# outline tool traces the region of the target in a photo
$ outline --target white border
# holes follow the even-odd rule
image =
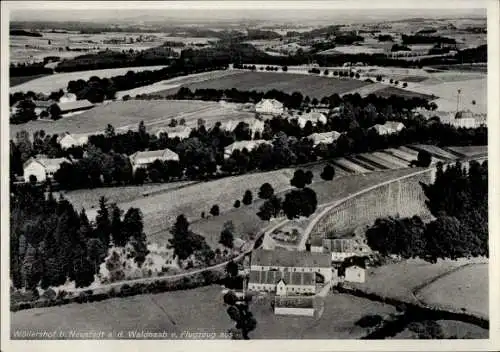
[[[2,283],[1,288],[1,350],[6,352],[17,351],[85,351],[91,350],[116,351],[158,350],[181,351],[223,351],[247,350],[251,351],[262,348],[277,351],[321,351],[340,350],[344,351],[367,350],[377,351],[430,350],[442,351],[447,350],[468,351],[500,349],[499,300],[499,272],[500,264],[498,258],[500,247],[498,236],[499,232],[499,187],[496,183],[499,179],[500,134],[499,91],[499,2],[494,0],[475,1],[471,0],[423,0],[412,2],[408,0],[393,0],[369,1],[363,0],[343,1],[280,1],[276,2],[264,1],[255,2],[247,1],[195,1],[167,2],[149,1],[145,2],[49,1],[42,2],[26,1],[1,1],[1,41],[2,45],[1,76],[1,155],[1,247],[2,251],[1,262]],[[488,116],[489,138],[489,179],[490,275],[490,340],[439,340],[435,341],[401,340],[368,341],[346,340],[282,340],[224,341],[68,341],[10,341],[9,287],[8,256],[9,250],[8,165],[9,161],[8,62],[9,55],[8,34],[9,11],[13,9],[20,10],[33,8],[53,10],[60,9],[68,10],[103,9],[186,9],[190,8],[219,10],[220,9],[267,9],[277,11],[287,9],[408,9],[445,9],[488,8]]]

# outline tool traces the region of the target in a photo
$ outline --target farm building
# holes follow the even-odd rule
[[[268,115],[279,115],[283,113],[284,111],[284,104],[274,99],[263,99],[255,105],[255,108],[256,112],[261,114]]]
[[[270,142],[266,140],[251,140],[249,141],[239,141],[235,142],[228,146],[224,148],[224,156],[225,158],[229,158],[235,150],[241,150],[246,149],[250,151],[255,148],[262,144],[270,144]]]
[[[320,122],[324,124],[328,123],[327,122],[327,119],[325,115],[319,112],[314,111],[309,113],[308,113],[298,117],[298,123],[301,128],[304,128],[307,122],[310,121],[313,125],[313,126]]]
[[[248,290],[252,291],[267,292],[273,292],[280,296],[284,296],[292,294],[303,294],[307,293],[314,294],[316,287],[315,272],[301,272],[279,271],[263,271],[251,270],[248,286]]]
[[[57,142],[60,144],[62,149],[67,149],[74,146],[81,146],[85,145],[88,141],[88,135],[86,134],[74,134],[68,133],[66,132],[57,138]]]
[[[326,282],[331,281],[333,273],[331,265],[330,255],[326,253],[314,253],[307,251],[276,251],[259,249],[252,253],[251,262],[251,270],[261,272],[279,271],[282,272],[307,272],[316,273],[322,276]]]
[[[274,300],[274,313],[277,315],[287,315],[306,316],[313,317],[315,312],[314,303],[314,297],[303,297],[295,296],[297,297],[283,296],[277,295]]]
[[[325,144],[330,144],[332,143],[340,137],[341,133],[340,133],[336,131],[330,131],[332,132],[317,133],[313,133],[307,137],[313,141],[313,145],[316,146],[322,143]]]
[[[167,133],[168,137],[170,138],[174,138],[178,137],[180,139],[184,139],[188,138],[191,132],[191,128],[185,126],[181,126],[178,128],[161,128],[157,130],[155,134],[159,138],[162,133]]]
[[[66,93],[59,99],[59,103],[64,103],[73,102],[77,101],[77,96],[75,94],[71,93]]]
[[[55,102],[51,100],[47,101],[43,101],[37,100],[39,101],[33,101],[35,105],[35,113],[38,117],[44,111],[48,110],[50,106],[54,104]]]
[[[349,264],[343,267],[339,268],[339,272],[338,276],[340,281],[361,283],[365,282],[366,278],[366,269],[364,264],[360,263],[354,264]]]
[[[143,168],[153,163],[157,160],[164,161],[172,160],[179,161],[179,156],[174,152],[168,149],[162,149],[164,150],[147,151],[141,152],[137,152],[133,154],[129,157],[132,167],[133,173],[139,168]]]
[[[400,131],[405,128],[404,124],[400,122],[392,121],[387,121],[385,124],[381,125],[382,124],[377,124],[369,128],[374,130],[380,135],[384,135],[396,133]]]
[[[331,258],[332,262],[341,262],[348,258],[353,256],[366,254],[370,251],[369,247],[365,244],[361,238],[357,237],[352,238],[332,239],[323,239],[323,244],[324,252],[331,253]]]
[[[485,125],[486,121],[485,115],[475,115],[470,111],[459,111],[454,115],[451,113],[446,114],[443,116],[439,116],[441,123],[451,125],[457,128],[476,128],[482,125]]]
[[[65,114],[75,112],[82,111],[90,109],[94,107],[94,104],[93,104],[87,100],[76,100],[78,101],[73,101],[63,102],[57,103],[57,105],[61,111],[61,114]]]
[[[252,119],[236,120],[232,120],[228,121],[221,125],[221,129],[224,130],[229,131],[233,131],[240,122],[243,122],[248,124],[250,129],[253,133],[254,134],[257,132],[262,133],[264,129],[264,122],[255,118],[250,118]]]
[[[36,182],[42,182],[48,179],[52,179],[56,171],[60,169],[62,163],[66,162],[71,163],[70,159],[64,158],[47,158],[43,156],[36,156],[38,157],[31,158],[26,161],[23,166],[24,174],[24,178],[25,182],[30,182],[30,176],[36,177]]]

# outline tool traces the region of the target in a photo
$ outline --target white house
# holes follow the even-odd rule
[[[246,149],[250,151],[255,148],[262,144],[271,144],[269,141],[265,140],[252,140],[248,141],[237,141],[226,147],[225,146],[224,153],[224,158],[229,158],[235,150],[241,150]]]
[[[25,182],[30,182],[30,176],[35,176],[38,182],[42,182],[48,179],[52,179],[56,171],[60,169],[61,164],[65,162],[70,163],[72,162],[66,158],[47,158],[40,156],[31,158],[26,161],[23,166],[24,172],[24,178]]]
[[[168,138],[174,138],[178,137],[180,139],[184,139],[188,138],[191,133],[191,128],[190,128],[186,126],[178,126],[180,127],[168,128],[161,128],[156,131],[156,137],[160,138],[161,133],[166,133],[168,136]]]
[[[67,132],[59,136],[58,135],[57,141],[61,146],[62,149],[66,149],[75,146],[82,146],[88,143],[88,135],[86,134],[75,134],[67,133]]]
[[[340,137],[341,133],[340,133],[336,131],[332,131],[330,132],[318,133],[314,133],[306,137],[313,141],[313,145],[316,146],[322,143],[325,144],[330,144],[332,143]]]
[[[61,114],[66,114],[90,109],[94,107],[94,104],[87,100],[75,100],[77,101],[58,102],[57,105],[61,111]]]
[[[164,161],[171,160],[175,161],[179,161],[179,156],[174,152],[168,149],[162,149],[164,150],[147,151],[141,152],[137,152],[133,154],[129,157],[132,167],[133,173],[139,168],[144,168],[153,163],[157,160]]]
[[[366,270],[364,267],[357,265],[350,265],[352,266],[347,266],[344,270],[344,271],[343,275],[339,274],[340,279],[346,282],[349,282],[364,283],[366,278]]]
[[[384,135],[393,134],[398,132],[405,128],[405,126],[403,123],[394,121],[388,121],[384,124],[382,126],[381,124],[377,124],[369,128],[374,130],[380,135]]]
[[[330,257],[330,255],[326,253],[314,253],[307,251],[267,250],[259,249],[252,252],[251,263],[251,271],[268,272],[275,271],[296,273],[307,272],[312,273],[316,273],[323,277],[325,282],[331,281],[333,274]],[[277,284],[278,279],[274,284]]]
[[[314,127],[319,121],[320,122],[324,124],[328,123],[327,122],[327,119],[325,115],[321,113],[316,111],[312,111],[312,112],[302,115],[297,118],[299,126],[303,129],[308,121],[310,121]]]
[[[255,105],[255,111],[260,114],[279,115],[283,113],[284,113],[284,104],[274,99],[263,99]]]
[[[71,93],[67,92],[69,93],[66,93],[59,99],[59,103],[64,103],[73,102],[77,101],[77,96],[75,94]]]

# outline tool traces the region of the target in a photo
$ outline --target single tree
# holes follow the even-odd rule
[[[237,200],[235,201],[233,206],[235,207],[233,208],[239,208],[241,204],[240,200]]]
[[[329,164],[324,167],[323,171],[320,176],[323,180],[331,180],[334,178],[335,174],[335,170],[333,166]]]
[[[220,214],[220,210],[218,205],[216,204],[212,206],[210,210],[210,214],[214,216],[218,216]]]
[[[250,190],[246,190],[244,194],[242,202],[243,202],[243,204],[247,205],[251,204],[253,200],[253,196],[251,191]]]
[[[234,230],[234,225],[232,221],[228,221],[223,225],[223,229],[220,236],[219,243],[228,248],[233,248],[234,234],[235,228]]]
[[[259,190],[258,196],[262,199],[268,199],[273,196],[274,192],[274,190],[270,183],[266,183],[262,184]]]

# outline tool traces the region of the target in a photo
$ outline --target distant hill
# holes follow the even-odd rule
[[[21,30],[19,29],[17,30],[10,30],[10,35],[13,36],[23,36],[38,37],[42,37],[44,36],[40,33],[34,32],[30,32],[25,30]]]

